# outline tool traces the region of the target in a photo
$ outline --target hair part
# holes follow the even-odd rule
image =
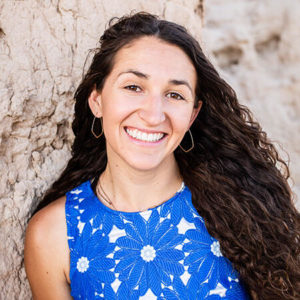
[[[239,104],[235,92],[220,76],[204,54],[199,44],[182,26],[160,19],[156,16],[144,12],[112,19],[100,40],[100,46],[96,51],[91,64],[75,93],[75,116],[72,126],[75,137],[72,147],[72,156],[63,172],[47,192],[37,210],[48,204],[83,182],[96,177],[104,171],[107,162],[105,138],[98,140],[90,132],[93,116],[88,104],[88,97],[95,86],[100,92],[113,67],[116,54],[123,47],[144,36],[154,36],[183,50],[191,60],[197,72],[196,98],[203,102],[202,108],[191,128],[194,138],[195,148],[190,153],[185,153],[178,148],[175,152],[175,157],[184,180],[192,193],[193,203],[203,218],[210,234],[219,240],[223,254],[231,261],[249,292],[256,299],[298,299],[300,292],[300,264],[299,260],[300,246],[300,215],[293,203],[290,189],[287,182],[289,175],[288,166],[280,157],[274,146],[268,139],[258,123],[254,121],[250,112],[246,107]],[[278,164],[282,169],[284,174],[279,171]]]

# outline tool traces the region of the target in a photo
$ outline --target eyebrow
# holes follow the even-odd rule
[[[150,78],[149,77],[149,75],[147,75],[141,72],[131,69],[130,69],[128,70],[127,70],[123,72],[119,73],[117,77],[118,77],[124,74],[131,73],[137,76],[138,77],[146,79]]]
[[[130,73],[135,75],[140,78],[147,79],[151,76],[148,75],[143,73],[136,70],[130,69],[123,72],[119,73],[117,77],[118,77],[124,74]],[[174,85],[184,85],[188,87],[192,94],[193,94],[193,92],[192,88],[188,82],[184,80],[183,80],[171,79],[173,80],[169,80],[169,84],[170,83]]]
[[[174,80],[170,80],[169,83],[176,85],[184,85],[188,87],[192,94],[193,96],[193,92],[192,89],[190,85],[187,81],[183,80],[179,80],[173,79]]]

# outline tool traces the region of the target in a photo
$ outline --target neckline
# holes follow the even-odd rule
[[[105,205],[97,196],[94,192],[92,187],[92,183],[89,179],[87,188],[88,186],[89,191],[92,196],[92,200],[99,204],[96,205],[100,205],[101,208],[109,212],[110,213],[117,214],[130,215],[132,216],[136,214],[146,214],[150,212],[151,211],[156,210],[161,207],[165,205],[167,205],[179,198],[187,188],[183,181],[179,190],[177,190],[175,194],[170,198],[162,203],[154,207],[141,211],[128,212],[119,210],[115,210]]]

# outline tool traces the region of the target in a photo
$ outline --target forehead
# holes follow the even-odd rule
[[[166,42],[156,37],[142,37],[121,48],[117,53],[115,57],[112,73],[116,73],[124,71],[126,69],[135,69],[151,76],[159,77],[178,78],[188,80],[195,85],[196,79],[196,71],[192,62],[185,52],[177,46]]]

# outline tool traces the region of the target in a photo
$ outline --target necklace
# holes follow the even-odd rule
[[[111,200],[110,201],[109,197],[104,190],[102,186],[100,178],[99,177],[98,185],[97,183],[96,190],[96,194],[98,197],[99,198],[103,200],[113,208],[116,210],[117,210],[115,206]],[[176,193],[180,193],[184,188],[185,186],[183,181],[182,184],[180,188]],[[155,207],[158,205],[153,205],[155,206],[151,207],[141,210],[141,212],[142,212]]]
[[[116,209],[114,205],[105,192],[101,184],[101,180],[99,178],[99,183],[96,187],[96,192],[98,197],[103,200],[115,209]]]

